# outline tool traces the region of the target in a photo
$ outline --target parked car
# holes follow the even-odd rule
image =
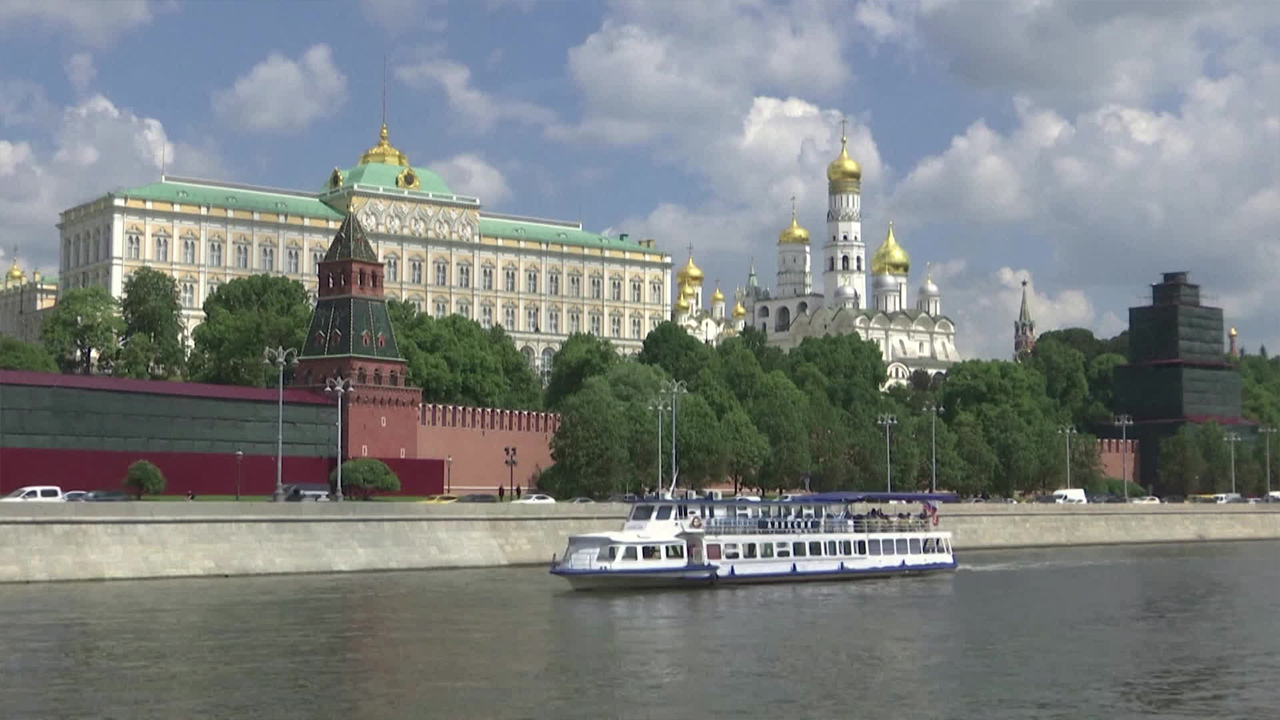
[[[557,501],[549,495],[541,494],[530,494],[532,495],[527,495],[521,499],[512,501],[513,504],[553,504]]]
[[[576,497],[567,502],[574,504],[579,504],[594,503],[594,499],[587,497]]]
[[[330,501],[330,486],[322,483],[307,483],[305,484],[292,484],[284,486],[284,500],[288,502],[315,501]]]
[[[86,493],[83,499],[87,502],[113,502],[132,501],[135,497],[128,492],[121,490],[97,490]]]
[[[497,503],[498,499],[496,495],[479,493],[481,494],[469,494],[462,496],[457,499],[457,502],[462,503]]]
[[[25,486],[17,489],[0,499],[4,502],[20,502],[29,501],[60,502],[64,500],[63,492],[59,486]]]
[[[1130,498],[1130,504],[1161,504],[1160,498],[1153,496],[1144,496],[1142,497],[1138,497]]]
[[[82,491],[76,490],[74,491],[68,491],[64,493],[64,500],[68,502],[75,502],[84,501],[87,491]]]
[[[437,495],[430,495],[420,501],[421,503],[438,504],[450,504],[459,501],[459,497],[451,494],[439,494]]]
[[[634,493],[625,493],[623,494],[616,494],[609,497],[609,502],[628,503],[636,502],[638,498]]]

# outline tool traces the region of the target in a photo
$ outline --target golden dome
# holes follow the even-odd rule
[[[1232,337],[1237,337],[1237,331],[1235,327],[1231,327],[1229,330],[1229,336]],[[12,270],[11,272],[11,277],[12,275]]]
[[[797,223],[795,212],[793,207],[791,225],[779,233],[778,240],[778,245],[797,244],[802,244],[806,245],[810,243],[810,235],[808,231]]]
[[[7,273],[6,278],[11,281],[20,281],[25,279],[25,273],[19,268],[16,256],[13,260],[12,266]]]
[[[675,308],[677,312],[682,313],[688,312],[691,306],[689,300],[682,294],[675,304]]]
[[[378,144],[368,150],[361,156],[360,164],[380,163],[409,167],[409,162],[405,154],[389,144],[388,137],[388,129],[385,121],[382,125]]]
[[[725,299],[725,297],[719,288],[717,287],[711,297],[711,301],[714,303],[717,302],[723,302]]]
[[[691,284],[685,283],[681,285],[680,290],[681,297],[688,299],[692,299],[698,295],[698,290]]]
[[[694,262],[693,258],[690,256],[686,264],[677,272],[677,279],[681,284],[690,283],[696,285],[700,285],[704,278],[704,273]]]
[[[909,273],[910,263],[909,255],[897,242],[893,233],[893,224],[890,220],[887,236],[884,241],[874,254],[871,263],[871,271],[873,275],[882,275],[886,274],[903,275]]]
[[[843,189],[848,188],[856,191],[860,183],[861,171],[859,164],[849,156],[847,149],[847,137],[842,136],[842,148],[836,159],[831,162],[827,169],[827,176],[830,184],[835,189]]]
[[[747,314],[745,308],[739,300],[733,309],[732,314],[733,318],[738,319],[744,318]]]

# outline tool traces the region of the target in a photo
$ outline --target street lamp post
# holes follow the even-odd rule
[[[688,393],[687,383],[683,381],[671,380],[664,385],[664,392],[670,394],[670,400],[672,416],[671,445],[671,475],[672,479],[670,492],[674,493],[675,485],[677,481],[677,455],[676,430],[678,399],[679,395]],[[657,491],[661,492],[661,482]]]
[[[648,408],[655,412],[657,420],[657,449],[656,472],[656,480],[655,489],[661,489],[663,486],[662,475],[662,460],[661,456],[662,448],[662,417],[663,413],[667,408],[660,395],[649,404]]]
[[[236,458],[236,467],[237,465],[235,488],[235,495],[236,501],[240,501],[241,491],[241,474],[242,462],[244,455],[243,451],[237,450],[235,454]]]
[[[1277,432],[1277,428],[1268,426],[1259,427],[1259,432],[1263,434],[1265,438],[1265,443],[1266,454],[1265,458],[1266,464],[1266,490],[1269,497],[1271,492],[1271,472],[1269,446],[1269,439],[1271,435]]]
[[[1236,433],[1229,433],[1224,436],[1224,440],[1229,444],[1230,452],[1231,491],[1234,495],[1236,491],[1235,458],[1235,444],[1241,441],[1241,437]]]
[[[891,467],[890,428],[898,423],[896,416],[891,414],[882,414],[878,416],[877,423],[885,428],[886,448],[886,484],[887,492],[892,492]]]
[[[336,492],[333,499],[338,502],[343,502],[342,479],[343,445],[342,410],[344,395],[355,393],[355,387],[349,378],[343,378],[340,374],[326,380],[325,393],[336,395],[338,412],[337,429],[338,429],[337,450]]]
[[[1077,434],[1077,430],[1073,426],[1067,425],[1062,425],[1057,430],[1058,434],[1064,435],[1066,439],[1066,485],[1067,489],[1071,489],[1071,457],[1070,444],[1072,435]]]
[[[1127,503],[1129,497],[1128,490],[1127,444],[1127,427],[1132,426],[1134,422],[1130,414],[1120,414],[1115,417],[1114,424],[1121,428],[1122,436],[1122,478],[1124,486],[1124,496]]]
[[[275,348],[264,348],[264,363],[268,365],[276,365],[278,372],[278,405],[277,462],[276,482],[272,497],[273,502],[281,502],[284,498],[282,479],[283,416],[283,379],[286,366],[296,366],[298,351],[293,348],[286,349],[279,346]]]
[[[925,406],[925,410],[931,414],[931,435],[932,457],[932,469],[931,492],[937,493],[937,464],[936,441],[936,421],[939,414],[944,411],[944,407],[934,404],[929,404]]]
[[[447,468],[446,493],[451,493],[451,471],[453,459],[450,453],[446,458]]]
[[[509,478],[508,495],[514,499],[514,467],[518,464],[517,455],[517,448],[513,446],[504,448],[504,452],[506,456],[504,463],[509,469]]]

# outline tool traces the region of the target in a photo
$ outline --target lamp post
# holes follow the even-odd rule
[[[655,489],[659,489],[663,487],[662,475],[662,460],[661,456],[662,448],[662,417],[663,413],[667,408],[660,395],[649,404],[648,409],[655,411],[657,422],[657,449],[656,472],[656,480]]]
[[[670,380],[663,387],[663,392],[670,395],[670,407],[672,414],[671,449],[671,475],[672,479],[670,492],[674,493],[675,485],[677,481],[677,451],[676,436],[678,400],[679,395],[688,393],[686,381]],[[661,482],[657,491],[661,492]]]
[[[236,468],[235,497],[236,501],[240,501],[241,489],[241,474],[242,462],[244,454],[242,450],[237,450],[235,454],[236,458]]]
[[[1130,414],[1120,414],[1115,417],[1114,424],[1121,428],[1122,436],[1122,478],[1124,486],[1124,496],[1127,503],[1129,497],[1128,490],[1127,444],[1127,427],[1132,426],[1134,422]]]
[[[937,493],[937,465],[936,442],[936,421],[939,414],[944,411],[943,407],[932,403],[925,406],[925,410],[931,414],[932,475],[931,486],[931,492]]]
[[[518,464],[516,447],[505,447],[503,452],[507,455],[503,463],[509,467],[509,478],[508,495],[514,499],[514,467]]]
[[[279,346],[273,349],[269,347],[264,349],[264,363],[268,365],[276,365],[278,372],[278,420],[276,468],[276,482],[272,497],[273,502],[281,502],[284,498],[282,479],[283,416],[283,383],[285,366],[293,367],[297,364],[298,351],[293,348],[286,349]]]
[[[453,459],[450,453],[446,458],[447,468],[447,472],[446,493],[451,493],[451,471]]]
[[[337,452],[336,491],[334,501],[343,502],[342,479],[343,445],[342,407],[345,394],[354,394],[355,388],[351,380],[340,375],[326,379],[325,393],[336,395],[338,412],[337,419],[338,436],[337,441]]]
[[[1235,444],[1241,441],[1241,437],[1236,433],[1229,433],[1224,436],[1224,440],[1229,444],[1231,461],[1230,465],[1231,479],[1231,491],[1234,495],[1236,491],[1235,460]]]
[[[896,416],[891,414],[882,414],[878,416],[877,423],[885,428],[886,448],[886,492],[892,492],[891,469],[890,428],[898,423]]]
[[[1077,430],[1073,426],[1067,425],[1062,425],[1057,429],[1057,433],[1065,436],[1066,440],[1066,485],[1067,489],[1071,489],[1071,457],[1070,444],[1072,435],[1077,434]]]
[[[1268,426],[1259,427],[1259,432],[1263,434],[1265,438],[1266,457],[1266,490],[1269,497],[1271,491],[1271,469],[1270,464],[1269,441],[1270,436],[1277,432],[1277,428]]]

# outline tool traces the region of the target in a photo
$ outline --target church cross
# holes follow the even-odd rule
[[[692,254],[694,247],[692,242],[691,241],[687,247],[688,251],[690,257],[692,257]]]
[[[793,221],[796,216],[796,197],[793,193],[790,199],[791,201],[791,210],[793,217]]]

